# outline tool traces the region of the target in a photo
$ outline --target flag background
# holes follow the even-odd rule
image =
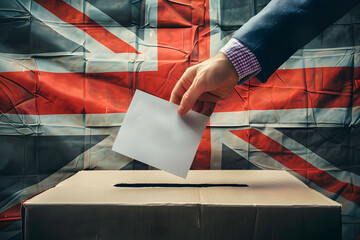
[[[0,2],[0,113],[0,239],[21,239],[20,203],[25,200],[51,187],[80,170],[115,169],[150,169],[152,168],[110,150],[135,90],[139,89],[168,100],[173,87],[187,67],[205,60],[214,55],[231,38],[231,34],[267,4],[269,0],[170,0],[108,1],[86,0],[70,1],[16,0]],[[360,136],[358,127],[360,123],[360,7],[359,5],[297,52],[274,73],[265,85],[253,78],[245,85],[237,86],[233,92],[218,104],[206,130],[191,169],[285,169],[303,181],[309,186],[343,205],[343,239],[360,239],[360,179]]]

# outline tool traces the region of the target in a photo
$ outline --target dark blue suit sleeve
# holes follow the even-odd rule
[[[263,70],[255,76],[262,82],[266,82],[273,72],[293,54],[324,30],[328,26],[342,16],[359,2],[360,0],[272,0],[264,9],[251,19],[238,30],[235,33],[233,37],[237,39],[254,53]]]

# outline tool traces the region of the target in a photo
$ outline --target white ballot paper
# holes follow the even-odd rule
[[[181,117],[177,112],[178,105],[175,104],[138,90],[137,89],[133,98],[115,141],[112,150],[152,166],[163,170],[185,179],[190,168],[208,121],[209,117],[194,111],[189,112]]]

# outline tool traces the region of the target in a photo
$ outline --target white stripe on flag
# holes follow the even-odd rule
[[[360,107],[354,107],[352,108],[315,108],[268,110],[255,110],[231,112],[216,112],[211,115],[210,122],[211,126],[218,127],[242,127],[251,126],[288,127],[340,127],[351,126],[360,122]]]
[[[30,54],[3,54],[0,60],[0,72],[27,71],[32,70],[45,71],[57,73],[80,72],[91,72],[95,73],[106,72],[124,72],[157,71],[158,67],[157,56],[157,29],[149,26],[135,30],[144,32],[144,40],[137,37],[135,33],[125,28],[89,3],[86,1],[87,13],[92,20],[107,21],[107,26],[103,23],[99,23],[110,32],[132,46],[136,47],[141,54],[131,53],[115,53],[93,38],[82,30],[69,23],[64,22],[37,3],[33,1],[29,4],[28,0],[19,0],[19,3],[34,16],[52,29],[71,41],[85,48],[89,52],[61,52],[41,53],[34,56]],[[157,0],[150,0],[146,2],[146,11],[151,11],[151,17],[147,14],[149,22],[157,21]],[[36,56],[56,57],[57,56],[78,56],[78,64],[73,65],[73,62],[62,62],[62,64],[52,58],[37,58]],[[83,11],[83,7],[80,7],[79,2],[71,1],[70,4],[78,10]]]

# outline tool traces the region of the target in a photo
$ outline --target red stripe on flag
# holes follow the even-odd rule
[[[191,169],[196,170],[203,170],[210,169],[211,148],[211,133],[210,128],[206,128],[201,140],[200,144],[191,167]]]
[[[58,114],[108,113],[126,112],[135,89],[139,89],[163,98],[169,99],[171,91],[176,82],[189,64],[185,60],[159,61],[159,70],[155,72],[138,72],[130,73],[126,72],[108,73],[68,73],[30,72],[3,72],[0,76],[0,113],[33,114],[37,115]],[[343,108],[360,106],[360,80],[354,80],[351,86],[347,85],[347,81],[345,77],[343,89],[336,93],[312,92],[302,88],[286,88],[277,86],[271,87],[272,82],[256,85],[252,81],[251,85],[237,86],[236,91],[217,104],[216,112],[226,112],[256,110],[268,110],[310,108]],[[327,68],[322,71],[347,71],[352,69],[341,69]],[[301,70],[286,70],[289,75],[297,73]],[[159,56],[163,56],[165,53],[159,51]]]
[[[19,203],[14,206],[0,213],[0,222],[4,221],[8,221],[19,220],[21,219],[20,213],[21,207],[21,203]]]
[[[232,133],[268,155],[286,167],[324,189],[328,191],[339,195],[348,200],[360,205],[360,188],[353,184],[340,181],[329,174],[327,172],[317,168],[282,145],[255,129],[247,129],[243,130],[233,130]]]
[[[280,69],[275,72],[265,84],[254,78],[250,80],[247,84],[240,86],[236,86],[235,90],[217,105],[215,112],[221,112],[255,110],[291,109],[308,108],[345,108],[355,106],[360,106],[360,100],[354,101],[352,99],[359,99],[360,91],[354,91],[353,87],[355,81],[353,71],[360,68],[344,67],[325,67],[321,68],[289,69]]]
[[[353,93],[353,106],[360,106],[360,67],[356,67],[358,68],[354,68],[354,76]]]
[[[158,0],[158,23],[157,27],[159,28],[170,27],[168,28],[183,27],[191,27],[191,14],[192,10],[190,5],[180,1],[174,3],[170,1],[164,0]]]
[[[34,0],[39,4],[53,14],[65,22],[71,24],[80,29],[111,50],[115,53],[135,53],[140,54],[136,49],[119,38],[107,30],[86,15],[76,9],[70,5],[66,3],[61,0]]]

